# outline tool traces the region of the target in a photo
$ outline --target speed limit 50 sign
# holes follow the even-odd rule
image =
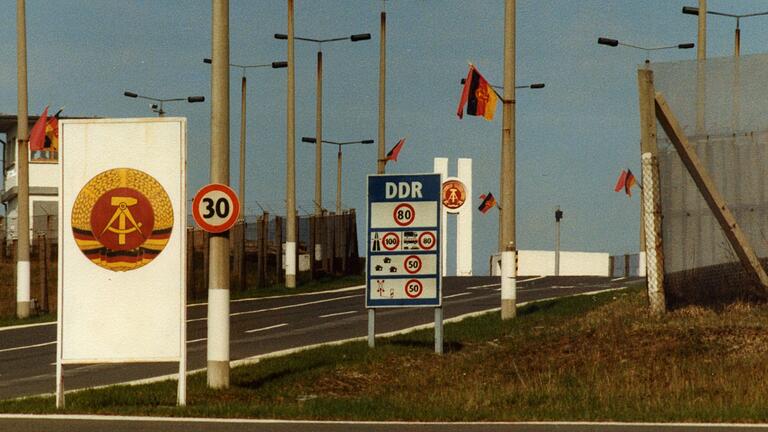
[[[213,233],[219,233],[227,231],[234,225],[238,218],[240,213],[240,204],[236,193],[229,187],[223,184],[213,183],[205,186],[198,191],[194,198],[192,208],[193,216],[195,221],[203,230]]]
[[[368,177],[368,214],[367,287],[366,306],[371,308],[412,306],[439,307],[442,299],[440,257],[442,247],[439,243],[441,216],[441,174],[415,174],[411,175],[372,175]]]

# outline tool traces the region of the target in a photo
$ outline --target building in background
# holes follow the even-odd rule
[[[40,231],[47,231],[55,236],[56,231],[56,218],[58,211],[58,185],[59,181],[58,162],[58,152],[47,148],[42,151],[30,151],[29,160],[29,176],[30,218],[31,236]],[[18,159],[17,130],[17,114],[0,114],[0,142],[3,146],[3,159],[2,163],[3,171],[3,182],[0,197],[5,218],[4,227],[0,235],[4,235],[6,239],[13,240],[17,238],[18,178],[18,168],[16,163]],[[29,116],[29,130],[40,116]]]

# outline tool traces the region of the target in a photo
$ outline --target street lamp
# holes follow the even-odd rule
[[[367,140],[350,141],[342,142],[338,142],[327,140],[321,140],[321,143],[336,145],[338,146],[337,163],[337,182],[336,205],[336,214],[341,214],[341,194],[342,189],[341,185],[342,171],[342,145],[359,144],[373,144],[374,140],[369,139]],[[309,143],[314,143],[319,148],[318,140],[314,137],[302,137],[302,142]]]
[[[204,96],[191,96],[184,98],[168,98],[164,99],[145,96],[129,91],[124,91],[124,96],[132,98],[138,98],[150,100],[158,103],[150,105],[152,111],[158,113],[159,116],[163,117],[166,113],[163,108],[163,103],[168,102],[183,101],[185,100],[189,103],[197,103],[206,101]]]
[[[322,43],[345,41],[357,42],[371,39],[370,33],[362,33],[344,37],[321,39],[295,37],[293,39],[310,42],[318,43],[317,61],[316,120],[316,135],[322,142],[322,56]],[[322,154],[320,145],[316,145],[316,160],[315,183],[315,213],[318,215],[322,214]],[[287,40],[287,34],[274,34],[274,38],[280,40]]]
[[[683,43],[675,45],[651,47],[645,47],[627,43],[621,42],[615,39],[608,38],[602,37],[598,37],[598,44],[613,47],[620,45],[645,51],[646,55],[645,62],[647,66],[650,62],[649,56],[651,51],[663,50],[670,49],[689,49],[694,48],[695,44],[693,43]]]
[[[242,74],[241,87],[241,116],[239,162],[239,196],[241,201],[245,204],[245,166],[246,144],[246,132],[247,128],[246,117],[246,85],[247,81],[246,76],[246,70],[252,68],[257,68],[270,67],[274,69],[287,67],[287,61],[278,61],[270,63],[251,65],[230,64],[229,66],[233,68],[239,68]],[[207,64],[212,64],[212,59],[208,58],[204,58],[203,62]],[[245,219],[245,210],[240,215],[241,219]]]
[[[706,10],[707,14],[723,16],[737,19],[736,20],[736,25],[734,37],[734,56],[739,58],[740,52],[740,19],[756,16],[768,15],[768,11],[748,14],[733,14]],[[695,15],[699,16],[699,8],[695,7],[685,6],[681,9],[683,14]]]
[[[522,89],[526,88],[533,89],[539,89],[544,88],[546,84],[544,83],[532,83],[532,84],[516,86],[513,88],[518,89]],[[492,88],[501,89],[503,89],[503,86],[501,86],[491,85]],[[462,78],[460,82],[462,85],[466,83],[466,78]]]

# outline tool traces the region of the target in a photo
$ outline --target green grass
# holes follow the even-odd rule
[[[21,319],[14,316],[0,316],[0,327],[5,327],[9,326],[22,325],[33,324],[45,322],[52,322],[57,320],[57,317],[55,313],[47,313],[45,314],[35,315],[25,319]]]
[[[768,371],[764,365],[768,349],[768,306],[734,304],[718,312],[695,307],[676,310],[659,319],[648,316],[644,292],[640,288],[536,303],[521,308],[516,319],[502,322],[496,312],[445,327],[446,353],[440,356],[433,353],[432,329],[377,341],[377,347],[371,351],[364,342],[324,347],[233,369],[229,390],[207,390],[204,373],[190,378],[187,408],[175,408],[175,382],[168,382],[134,387],[124,386],[68,394],[66,413],[77,413],[314,419],[448,421],[488,421],[573,420],[759,422],[768,421]],[[0,412],[55,412],[51,397],[0,402]]]

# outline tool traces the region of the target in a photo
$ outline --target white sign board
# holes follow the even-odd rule
[[[178,361],[185,360],[185,300],[186,184],[186,119],[179,118],[60,120],[60,140],[59,265],[58,270],[59,364]]]
[[[410,175],[368,175],[367,291],[366,306],[370,308],[384,307],[425,306],[439,307],[442,301],[441,288],[440,231],[441,227],[440,210],[440,174],[414,174]]]

